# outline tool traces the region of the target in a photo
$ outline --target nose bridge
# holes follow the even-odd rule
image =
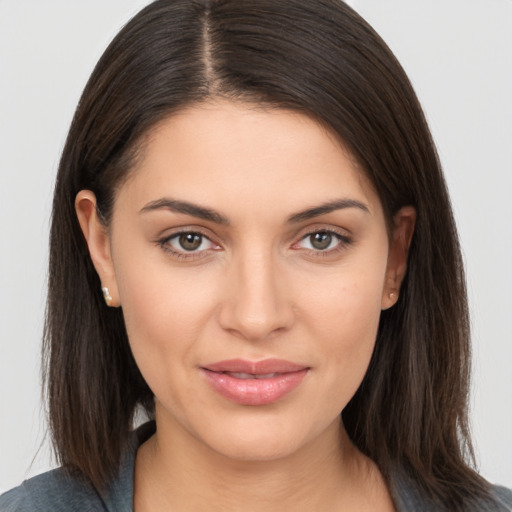
[[[222,316],[223,327],[231,331],[235,331],[244,338],[254,340],[262,339],[272,333],[289,327],[293,316],[291,306],[288,301],[282,281],[284,277],[279,271],[275,254],[271,249],[261,244],[249,244],[249,247],[240,249],[232,262],[231,275],[229,279],[229,290],[227,299],[223,305]]]

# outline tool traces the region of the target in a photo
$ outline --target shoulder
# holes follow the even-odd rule
[[[0,496],[0,512],[55,512],[74,511],[93,512],[106,510],[102,499],[92,486],[80,479],[74,478],[62,469],[56,469],[27,480],[17,487]]]
[[[495,485],[491,487],[491,495],[494,500],[499,507],[497,510],[509,511],[512,512],[512,489],[504,487]]]
[[[140,445],[148,439],[155,431],[156,427],[154,421],[149,421],[132,432],[132,436],[124,451],[117,475],[104,491],[100,492],[83,478],[72,476],[62,468],[47,472],[25,481],[19,486],[0,496],[0,512],[104,512],[124,512],[132,510],[134,467],[136,453]]]
[[[455,509],[448,508],[432,498],[425,495],[418,482],[412,476],[402,469],[395,467],[389,476],[390,490],[396,505],[398,512],[417,512],[426,510],[434,512],[438,512]],[[512,490],[505,487],[489,484],[487,496],[480,498],[472,498],[468,497],[464,507],[464,512],[512,512]]]

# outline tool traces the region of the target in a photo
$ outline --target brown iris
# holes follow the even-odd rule
[[[182,248],[187,251],[192,251],[198,249],[201,245],[202,241],[202,237],[200,234],[192,233],[184,233],[179,236],[179,243]]]
[[[332,234],[325,232],[318,232],[310,235],[310,240],[312,247],[318,250],[323,250],[327,249],[330,245],[332,241]]]

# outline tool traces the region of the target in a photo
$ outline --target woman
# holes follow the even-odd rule
[[[439,163],[421,110],[404,72],[379,37],[352,11],[339,1],[158,1],[145,8],[118,35],[99,62],[83,94],[64,149],[56,185],[52,224],[46,350],[48,369],[46,376],[52,434],[63,469],[42,475],[3,496],[0,510],[57,510],[86,508],[93,510],[251,510],[510,510],[511,492],[487,484],[466,463],[472,457],[466,414],[468,371],[468,326],[463,272],[454,223]],[[140,405],[154,421],[130,434],[133,416]]]

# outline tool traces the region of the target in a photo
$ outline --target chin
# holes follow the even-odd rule
[[[266,462],[275,461],[289,457],[305,449],[321,436],[312,426],[308,427],[305,423],[298,418],[286,421],[281,418],[277,418],[275,411],[272,418],[254,418],[250,421],[232,422],[228,425],[222,423],[215,428],[210,424],[208,433],[203,432],[202,441],[215,452],[229,459],[242,462],[257,461]]]
[[[218,454],[234,461],[243,462],[271,462],[283,459],[295,453],[301,445],[283,441],[283,438],[275,438],[271,439],[262,438],[256,439],[231,439],[230,443],[215,444],[211,446]]]

